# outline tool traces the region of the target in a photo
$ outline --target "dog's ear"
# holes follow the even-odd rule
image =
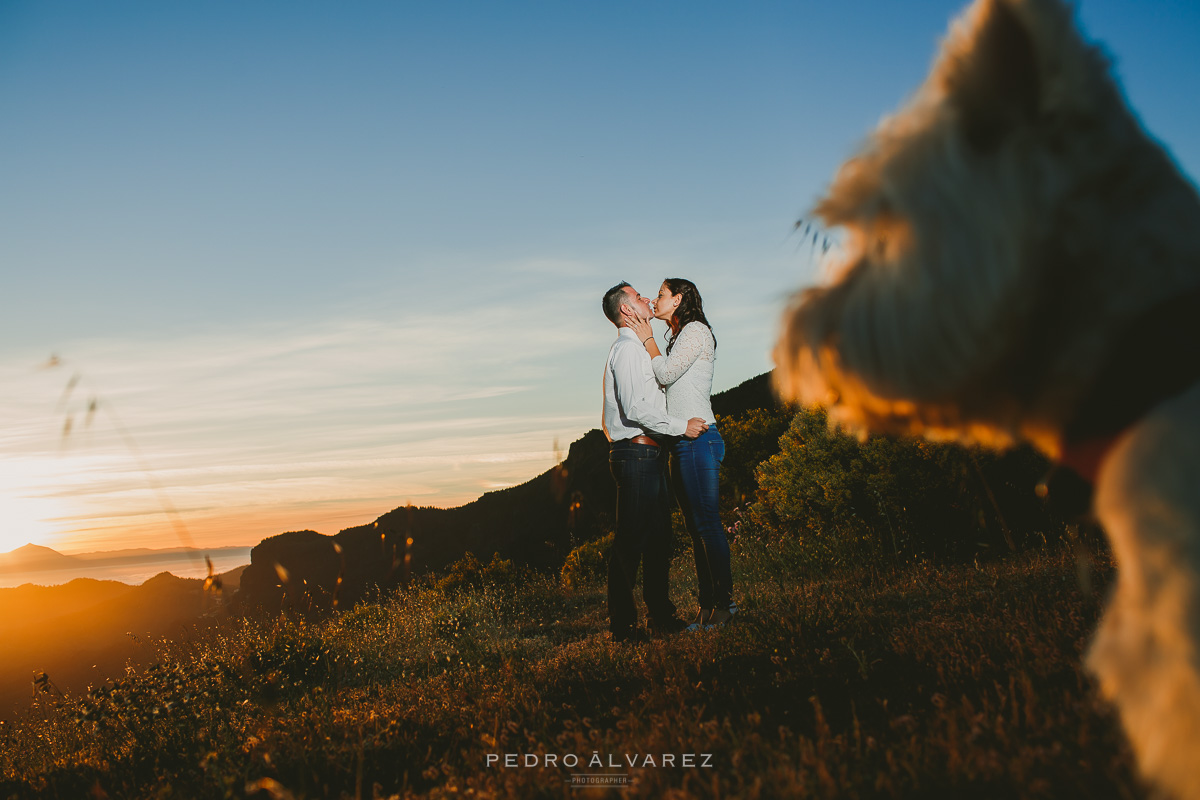
[[[941,72],[947,97],[958,110],[963,133],[970,144],[982,153],[994,150],[1013,130],[1036,117],[1040,105],[1041,83],[1038,55],[1032,34],[1008,0],[979,0],[976,8],[972,9],[968,31],[961,32],[948,43]]]

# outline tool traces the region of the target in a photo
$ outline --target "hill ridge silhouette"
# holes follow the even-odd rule
[[[470,552],[487,561],[493,554],[539,570],[556,569],[574,546],[598,537],[609,529],[616,491],[608,466],[608,443],[601,429],[592,429],[570,445],[565,461],[519,485],[491,491],[466,504],[450,509],[408,506],[389,511],[372,522],[327,535],[308,530],[287,532],[267,537],[254,547],[236,599],[237,604],[278,607],[289,593],[293,599],[306,592],[311,603],[332,605],[339,575],[343,579],[336,595],[340,605],[351,604],[373,590],[402,584],[416,574],[445,567]],[[738,415],[753,409],[777,407],[769,371],[712,396],[713,411],[720,416]]]

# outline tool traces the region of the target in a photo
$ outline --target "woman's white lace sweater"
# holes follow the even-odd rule
[[[715,341],[709,328],[705,324],[695,321],[684,326],[675,339],[669,355],[660,355],[652,360],[652,368],[659,384],[665,386],[668,411],[671,416],[684,419],[699,417],[710,423],[715,423],[710,398],[715,362]]]

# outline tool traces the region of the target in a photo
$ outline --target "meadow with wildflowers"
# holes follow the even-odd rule
[[[928,563],[822,571],[807,564],[799,539],[741,535],[732,544],[743,616],[725,628],[630,645],[607,641],[602,573],[577,574],[571,589],[556,577],[494,567],[488,580],[469,580],[479,561],[460,570],[469,579],[444,586],[422,581],[377,602],[317,620],[296,616],[231,620],[186,640],[157,642],[157,660],[76,696],[41,695],[29,714],[0,731],[0,797],[327,797],[573,797],[572,775],[597,772],[625,777],[632,785],[577,791],[623,797],[926,797],[936,795],[1131,797],[1141,794],[1121,732],[1079,663],[1113,569],[1104,554],[1060,548],[1038,550],[986,564],[939,566]],[[674,586],[690,589],[687,559],[678,558]],[[599,753],[604,768],[587,767]]]

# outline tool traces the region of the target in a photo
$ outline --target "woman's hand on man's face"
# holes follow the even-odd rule
[[[644,342],[645,339],[653,335],[653,329],[648,321],[639,319],[631,313],[623,311],[625,323],[638,337],[639,340]]]

